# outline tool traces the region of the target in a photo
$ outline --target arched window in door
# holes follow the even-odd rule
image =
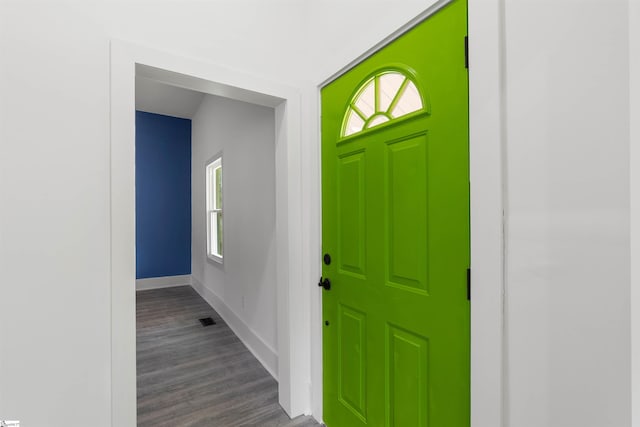
[[[341,137],[346,137],[388,122],[391,122],[415,112],[426,110],[424,100],[413,79],[406,73],[396,70],[385,70],[376,74],[364,82],[352,98],[344,117],[342,126]]]

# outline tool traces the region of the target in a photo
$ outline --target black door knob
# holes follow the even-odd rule
[[[331,288],[331,284],[329,279],[328,278],[324,278],[324,280],[321,276],[318,286],[321,287],[322,287],[326,290],[330,290]]]

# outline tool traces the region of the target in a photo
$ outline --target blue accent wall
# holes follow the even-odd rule
[[[178,275],[191,274],[191,120],[138,111],[136,111],[136,275],[138,279]]]

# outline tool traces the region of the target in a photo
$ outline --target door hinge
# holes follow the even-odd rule
[[[471,296],[471,269],[469,268],[467,268],[467,273],[466,271],[467,277],[467,300],[469,300],[470,302]]]
[[[469,55],[468,40],[468,36],[465,36],[464,39],[465,60],[465,68],[468,69],[469,67]]]

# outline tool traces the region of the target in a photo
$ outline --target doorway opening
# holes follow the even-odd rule
[[[277,383],[277,329],[275,211],[275,112],[273,108],[175,87],[138,75],[136,81],[136,217],[137,409],[138,427],[168,422],[180,425],[189,422],[209,422],[215,424],[270,424],[289,425],[288,417],[278,404]],[[296,425],[316,425],[310,420],[296,420]]]
[[[270,345],[243,322],[238,322],[240,333],[248,337],[246,344],[261,358],[278,382],[278,402],[290,418],[309,413],[309,354],[294,343],[306,337],[309,324],[308,309],[292,302],[301,299],[296,293],[305,291],[290,283],[300,283],[301,235],[299,231],[301,210],[300,189],[299,150],[300,118],[290,112],[299,110],[299,94],[293,89],[209,64],[205,64],[146,48],[114,41],[112,45],[111,70],[111,141],[112,249],[111,253],[112,299],[112,424],[133,426],[136,422],[135,235],[135,79],[141,77],[174,87],[203,93],[211,98],[271,111],[274,188],[272,198],[274,205],[271,221],[275,224],[269,241],[275,286],[270,297],[277,304],[273,314],[278,338]],[[207,292],[207,285],[192,275],[192,284],[211,305],[218,303],[213,292]],[[252,310],[251,305],[258,296],[239,298],[238,305],[260,316],[260,309]],[[225,243],[224,271],[232,268],[230,249]],[[206,162],[211,156],[202,161],[202,198],[204,194]],[[236,313],[232,309],[223,314],[224,304],[219,315],[232,319]],[[205,260],[204,270],[217,268]],[[203,235],[201,247],[206,260],[206,247]],[[224,153],[225,165],[229,167],[230,155]],[[256,210],[260,218],[268,217],[264,211]],[[202,224],[204,228],[205,209],[202,205]],[[230,222],[227,204],[225,218]],[[225,175],[230,168],[225,167]]]

